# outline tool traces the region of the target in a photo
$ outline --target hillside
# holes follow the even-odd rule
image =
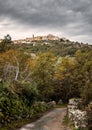
[[[67,56],[65,55],[71,56],[75,56],[73,55],[77,52],[76,51],[80,49],[83,53],[84,52],[88,50],[91,50],[92,49],[92,45],[85,44],[77,42],[73,42],[68,40],[64,41],[61,39],[62,40],[58,40],[54,41],[56,40],[44,41],[36,41],[32,42],[29,44],[19,44],[15,45],[15,44],[11,47],[16,48],[18,48],[16,49],[22,50],[29,53],[31,52],[32,53],[47,52],[49,51],[53,53],[57,56]]]

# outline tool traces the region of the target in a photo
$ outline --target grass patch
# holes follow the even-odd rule
[[[54,107],[57,108],[62,108],[67,107],[67,104],[58,105],[58,104]]]
[[[66,115],[63,120],[63,125],[68,126],[69,124],[69,120],[68,115]]]

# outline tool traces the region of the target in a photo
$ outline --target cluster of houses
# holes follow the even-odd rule
[[[47,41],[51,40],[52,41],[59,40],[61,39],[57,36],[55,36],[51,34],[50,34],[46,36],[36,36],[32,35],[34,36],[29,38],[17,40],[12,41],[15,43],[13,44],[19,44],[19,43],[23,44],[24,43],[29,44],[35,41]],[[65,40],[65,38],[61,38],[64,40]]]
[[[40,42],[41,41],[45,41],[44,44],[49,44],[48,41],[64,41],[64,42],[68,40],[69,39],[63,38],[61,38],[57,36],[51,35],[53,34],[49,34],[46,36],[34,36],[34,35],[31,37],[23,39],[13,40],[13,44],[33,44],[34,46],[35,42],[35,41]],[[0,39],[0,41],[1,43],[3,39]],[[42,42],[42,44],[43,44],[43,43]]]

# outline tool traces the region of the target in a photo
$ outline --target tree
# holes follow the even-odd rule
[[[47,97],[47,100],[52,92],[53,94],[53,83],[54,67],[56,59],[54,55],[52,53],[48,52],[46,53],[39,53],[37,57],[34,69],[33,76],[35,83],[36,81],[37,87],[38,89],[40,94],[40,98],[41,100],[45,99],[45,101]]]
[[[1,53],[0,54],[0,64],[1,62],[0,67],[0,77],[2,77],[5,81],[9,82],[13,82],[14,80],[16,81],[20,81],[25,82],[29,80],[30,79],[31,71],[29,62],[29,58],[31,61],[31,57],[28,55],[22,52],[13,50],[8,50],[8,51]]]
[[[8,33],[4,38],[0,44],[0,52],[7,51],[5,50],[9,49],[10,46],[12,42],[12,41],[11,37]]]
[[[4,37],[4,41],[9,44],[10,44],[12,39],[10,35],[8,34]]]
[[[86,105],[92,100],[92,51],[80,52],[82,51],[77,51],[76,54],[77,67],[76,72],[77,70],[77,78],[79,74],[81,78],[81,84],[80,84],[81,92],[81,96],[83,100],[83,104]],[[79,83],[80,83],[80,81],[78,81]]]
[[[65,102],[67,102],[69,98],[78,97],[79,97],[80,93],[79,92],[79,87],[77,83],[77,80],[75,74],[76,62],[75,58],[68,57],[65,57],[61,58],[61,61],[59,61],[59,64],[57,64],[55,75],[54,77],[55,81],[55,95],[53,95],[54,98],[55,96],[58,101],[60,98]]]

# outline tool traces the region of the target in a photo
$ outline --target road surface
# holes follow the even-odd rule
[[[62,124],[65,115],[66,113],[66,108],[57,108],[55,109],[50,112],[49,112],[36,121],[32,123],[26,125],[19,129],[20,130],[71,130],[67,127],[63,126],[63,122]]]

